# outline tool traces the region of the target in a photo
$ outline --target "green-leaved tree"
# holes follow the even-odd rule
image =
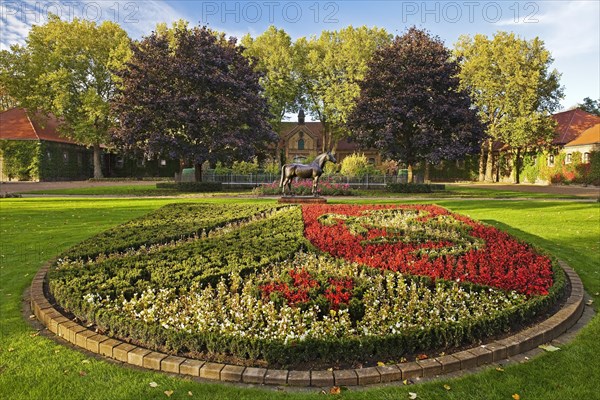
[[[0,57],[0,86],[4,88],[11,97],[34,114],[38,111],[47,115],[52,114],[60,121],[59,130],[62,135],[84,145],[93,147],[94,153],[94,178],[102,178],[101,163],[101,145],[109,140],[109,129],[113,123],[109,114],[109,103],[118,85],[118,80],[113,72],[121,68],[130,56],[129,39],[125,31],[115,23],[106,21],[99,25],[90,21],[75,19],[71,22],[63,21],[58,16],[50,16],[46,25],[32,27],[24,46],[17,45],[12,46],[10,51],[3,51]]]
[[[510,145],[514,156],[515,178],[518,183],[520,157],[523,151],[545,145],[551,141],[554,133],[553,119],[547,117],[560,106],[559,101],[564,95],[559,82],[560,74],[555,70],[549,70],[553,60],[550,53],[539,38],[528,40],[520,38],[513,33],[497,32],[491,40],[485,35],[461,36],[455,47],[455,55],[461,64],[460,79],[462,88],[467,90],[479,111],[480,120],[487,126],[487,139],[482,145],[480,151],[479,180],[492,181],[494,168],[493,149],[494,142],[501,142]]]
[[[389,44],[392,38],[383,28],[369,28],[365,26],[355,28],[350,26],[338,31],[323,31],[319,37],[303,38],[298,39],[296,43],[297,53],[300,60],[299,71],[302,80],[304,99],[310,113],[324,125],[322,151],[331,150],[339,140],[348,134],[345,126],[348,116],[355,106],[356,100],[360,93],[359,82],[363,80],[368,69],[368,63],[376,49]]]
[[[244,47],[243,55],[250,59],[253,69],[261,74],[259,81],[264,91],[263,95],[267,100],[272,117],[269,121],[274,131],[279,132],[281,127],[281,123],[286,113],[296,111],[301,93],[298,69],[298,59],[295,53],[295,48],[291,38],[284,30],[270,26],[266,31],[256,38],[252,38],[249,34],[243,37],[241,42]]]

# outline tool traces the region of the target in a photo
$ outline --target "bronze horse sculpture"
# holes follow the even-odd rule
[[[313,179],[312,192],[313,196],[318,196],[317,191],[317,187],[319,179],[323,172],[323,169],[327,161],[335,163],[338,161],[335,158],[330,152],[319,154],[309,165],[295,163],[282,165],[282,169],[280,183],[279,187],[282,187],[282,193],[285,197],[286,192],[285,188],[288,187],[288,192],[293,195],[291,187],[292,179],[296,177],[304,179]]]

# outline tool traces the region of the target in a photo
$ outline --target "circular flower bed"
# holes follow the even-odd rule
[[[178,205],[168,206],[83,242],[62,256],[50,271],[49,287],[58,304],[82,320],[97,325],[99,329],[158,350],[246,364],[317,367],[397,360],[418,352],[446,350],[516,329],[553,305],[563,292],[565,281],[562,271],[546,256],[497,229],[433,205],[313,205],[301,207],[258,205]]]

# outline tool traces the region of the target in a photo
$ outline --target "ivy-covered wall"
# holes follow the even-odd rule
[[[433,181],[443,182],[454,181],[472,181],[478,179],[478,160],[477,156],[467,156],[464,160],[458,161],[444,161],[438,165],[430,167],[430,180]]]
[[[71,180],[84,180],[93,177],[93,151],[82,146],[70,144],[42,141],[40,148],[40,157],[39,180],[46,181]]]
[[[2,160],[0,170],[0,179],[5,180],[37,180],[40,166],[40,141],[28,141],[0,140],[0,157]]]

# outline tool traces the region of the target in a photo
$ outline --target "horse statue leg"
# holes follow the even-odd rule
[[[318,175],[316,176],[315,176],[313,180],[312,193],[314,197],[318,197],[317,186],[318,188],[318,183],[320,176]]]

